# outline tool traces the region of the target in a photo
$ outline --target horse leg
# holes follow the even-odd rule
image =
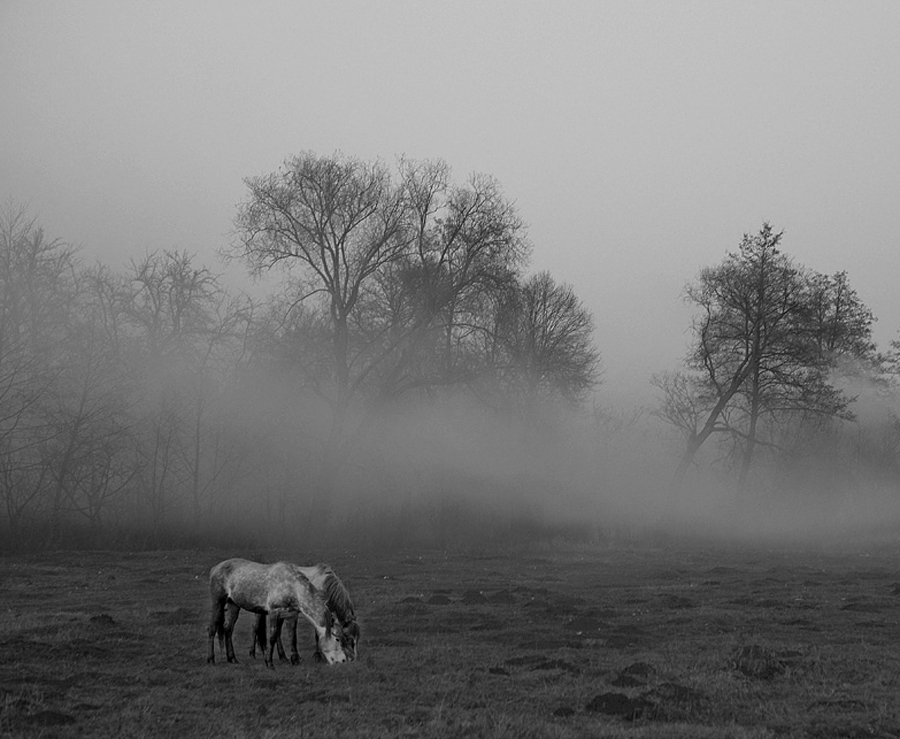
[[[238,663],[235,655],[232,637],[234,628],[241,608],[231,601],[226,604],[227,611],[227,615],[225,619],[224,631],[225,639],[226,655],[228,663]]]
[[[254,616],[253,637],[249,651],[249,656],[255,658],[257,642],[264,657],[267,647],[267,640],[266,615],[263,613],[256,613]]]
[[[224,602],[217,600],[212,601],[210,622],[208,628],[208,657],[207,661],[210,665],[215,663],[215,641],[217,634],[221,641],[224,637]]]
[[[278,631],[278,637],[275,641],[275,647],[278,651],[278,662],[287,662],[287,656],[284,652],[284,646],[281,641],[281,627],[279,624]]]
[[[313,655],[313,658],[316,663],[324,662],[324,656],[320,649],[319,641],[319,636],[318,631],[314,629],[315,647]]]
[[[255,639],[249,655],[255,657],[256,645],[257,640],[264,655],[267,648],[266,614],[257,614],[256,618]],[[280,661],[286,661],[287,659],[280,637],[276,642],[276,646]]]
[[[281,662],[287,661],[287,658],[283,644],[281,636],[281,632],[279,629],[279,635],[276,642],[276,646],[279,658]]]
[[[266,666],[274,670],[274,664],[273,657],[275,649],[275,644],[279,641],[283,617],[282,616],[269,613],[269,642],[268,649],[266,653]]]
[[[300,664],[300,656],[298,650],[297,640],[298,616],[294,616],[291,621],[291,664],[296,665]]]

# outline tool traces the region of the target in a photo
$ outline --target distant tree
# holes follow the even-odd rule
[[[356,325],[370,337],[372,346],[380,347],[384,361],[369,364],[373,368],[371,387],[380,398],[396,397],[411,389],[464,384],[478,376],[492,359],[484,353],[485,343],[492,331],[496,302],[517,284],[518,272],[528,253],[523,224],[493,178],[475,174],[462,185],[451,185],[446,164],[401,162],[404,181],[415,225],[414,248],[404,257],[380,272],[371,285]]]
[[[79,296],[70,315],[64,344],[65,360],[52,392],[45,397],[47,422],[53,433],[42,446],[42,456],[50,471],[52,498],[50,543],[55,546],[63,545],[65,538],[64,523],[72,519],[86,522],[93,536],[100,536],[102,520],[111,507],[123,494],[136,473],[132,427],[135,383],[103,327],[100,307],[95,301],[93,275],[82,273],[79,277]]]
[[[548,272],[540,272],[508,291],[499,305],[495,339],[503,355],[498,367],[505,385],[519,398],[558,397],[573,402],[579,402],[600,380],[600,356],[593,343],[593,319],[569,285],[557,283]]]
[[[307,386],[313,388],[331,407],[331,427],[324,444],[316,506],[324,517],[330,492],[346,451],[348,416],[355,397],[393,398],[415,387],[458,381],[466,367],[469,338],[483,315],[478,312],[485,293],[514,273],[527,251],[522,224],[493,179],[476,175],[464,186],[453,186],[444,163],[401,161],[396,178],[382,162],[369,163],[341,155],[320,156],[307,152],[288,159],[278,172],[245,180],[250,194],[236,216],[238,241],[229,254],[242,260],[256,275],[280,266],[291,278],[286,293],[279,301],[281,311],[269,325],[268,336],[297,359]]]
[[[392,183],[389,171],[381,162],[369,163],[340,155],[322,157],[306,152],[288,159],[277,173],[245,179],[250,195],[239,209],[235,221],[239,238],[231,253],[241,259],[255,275],[279,266],[289,272],[299,268],[297,305],[312,300],[321,305],[329,347],[328,376],[314,378],[318,388],[331,407],[332,423],[323,456],[323,487],[328,488],[339,464],[342,442],[353,389],[355,360],[352,342],[352,316],[371,278],[382,268],[400,259],[413,243],[403,191]]]
[[[194,265],[195,256],[183,251],[152,252],[133,262],[119,281],[118,300],[122,316],[109,323],[117,324],[129,352],[124,360],[136,377],[139,396],[134,409],[134,433],[138,455],[140,503],[155,535],[160,532],[169,509],[187,502],[195,525],[201,524],[205,500],[213,496],[213,486],[229,463],[229,455],[223,454],[216,402],[226,377],[238,367],[246,350],[247,333],[252,306],[225,293],[207,267]],[[232,453],[232,463],[239,455]]]
[[[883,402],[883,417],[874,429],[865,429],[860,436],[859,455],[868,462],[869,471],[874,473],[876,477],[886,478],[896,487],[900,486],[900,337],[890,341],[887,351],[877,356],[875,362],[878,373],[876,386]]]
[[[60,504],[49,463],[43,453],[59,431],[52,418],[60,378],[66,368],[67,328],[70,324],[77,293],[76,276],[77,262],[74,249],[59,239],[49,239],[25,206],[9,203],[0,212],[0,500],[13,546],[20,540],[27,518],[42,509],[55,517]]]
[[[758,445],[776,446],[772,438],[761,435],[766,424],[772,427],[801,415],[811,419],[850,418],[850,399],[831,384],[830,373],[838,361],[848,356],[863,358],[872,351],[870,332],[872,316],[851,289],[843,272],[830,279],[801,267],[778,249],[782,236],[765,223],[757,234],[745,235],[737,252],[729,253],[720,265],[703,269],[686,290],[686,299],[700,309],[692,327],[694,341],[687,361],[688,373],[664,375],[655,380],[665,395],[660,415],[681,429],[688,441],[675,475],[679,483],[701,446],[713,433],[725,432],[735,440],[740,453],[739,486],[744,487]]]

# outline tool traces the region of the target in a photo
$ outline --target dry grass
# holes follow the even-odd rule
[[[0,608],[0,735],[18,737],[208,737],[270,739],[285,737],[727,737],[900,737],[900,648],[900,552],[896,547],[827,553],[706,549],[541,548],[525,551],[456,555],[330,556],[330,560],[352,591],[364,627],[360,661],[330,668],[312,663],[309,632],[299,668],[280,663],[272,672],[246,655],[252,619],[243,616],[235,634],[240,664],[206,666],[207,571],[217,560],[233,555],[312,562],[322,557],[300,552],[69,553],[0,559]]]

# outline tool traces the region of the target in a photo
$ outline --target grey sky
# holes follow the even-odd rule
[[[308,149],[390,160],[397,154],[447,160],[459,181],[475,170],[496,175],[530,227],[534,265],[573,285],[595,317],[607,374],[602,398],[609,402],[647,401],[650,373],[676,367],[686,347],[689,312],[679,299],[682,287],[702,266],[715,263],[766,219],[785,231],[784,250],[818,271],[848,270],[851,282],[879,319],[875,333],[882,346],[900,330],[900,2],[891,2],[369,2],[168,2],[0,0],[0,198],[27,201],[50,233],[83,246],[86,254],[119,266],[148,250],[177,247],[197,252],[207,263],[227,240],[235,205],[244,197],[243,177],[275,170],[286,155]]]

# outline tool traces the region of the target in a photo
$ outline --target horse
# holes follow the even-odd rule
[[[220,642],[220,650],[224,646],[228,663],[237,662],[233,648],[232,633],[241,608],[257,614],[269,614],[268,650],[264,650],[266,666],[273,669],[273,652],[285,620],[295,620],[301,613],[315,628],[319,652],[328,664],[344,662],[348,659],[341,644],[342,629],[326,606],[324,596],[297,567],[283,561],[268,565],[234,557],[219,563],[210,569],[209,583],[211,600],[211,616],[208,631],[209,644],[208,663],[215,663],[214,641],[217,635]]]
[[[324,595],[326,606],[337,619],[341,627],[343,649],[349,660],[355,660],[358,655],[358,646],[361,634],[359,625],[356,619],[354,607],[347,589],[330,566],[322,563],[311,566],[293,565],[303,575]],[[255,617],[254,636],[248,655],[255,658],[257,643],[264,652],[266,645],[266,615],[258,612]],[[291,632],[291,661],[296,664],[299,659],[297,648],[297,618],[289,621]],[[281,660],[287,660],[280,637],[275,643]],[[317,646],[316,657],[320,654]]]

